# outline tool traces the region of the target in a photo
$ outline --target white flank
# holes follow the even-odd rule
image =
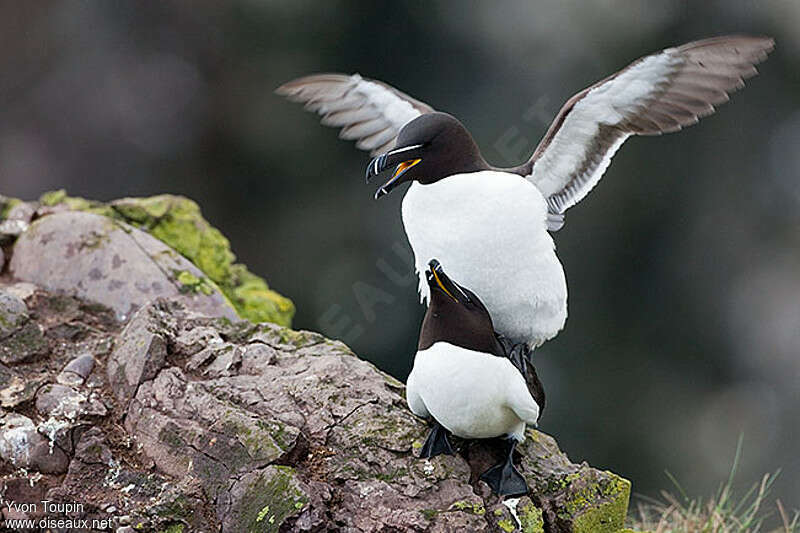
[[[520,441],[524,440],[525,424],[535,425],[539,415],[539,407],[529,393],[523,377],[508,359],[455,346],[445,342],[437,342],[427,349],[417,353],[412,371],[408,379],[407,394],[412,411],[419,415],[425,416],[417,410],[421,402],[424,406],[424,411],[455,435],[464,438],[488,438],[509,435]]]

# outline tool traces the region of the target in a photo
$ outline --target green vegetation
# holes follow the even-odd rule
[[[286,519],[300,512],[307,503],[307,496],[296,487],[295,480],[295,473],[292,468],[283,466],[274,466],[260,475],[250,485],[240,507],[235,511],[238,516],[238,530],[250,533],[271,533],[279,531],[282,525]]]
[[[507,519],[503,519],[503,520],[498,521],[498,525],[501,529],[507,533],[510,533],[516,529],[515,525],[512,521]]]
[[[480,502],[476,503],[472,503],[467,501],[457,501],[451,505],[451,509],[467,512],[480,516],[483,516],[486,512],[484,505]]]
[[[779,473],[764,475],[760,482],[753,485],[741,496],[737,496],[733,489],[733,480],[739,464],[742,442],[740,438],[730,475],[726,483],[722,484],[715,495],[711,499],[689,498],[675,479],[667,473],[680,495],[677,496],[666,491],[662,493],[662,500],[647,499],[638,504],[637,516],[631,518],[632,527],[637,530],[661,533],[705,532],[712,533],[758,533],[763,530],[765,519],[776,517],[780,525],[770,531],[777,533],[800,533],[800,512],[788,513],[779,499],[772,510],[767,509],[769,491]]]
[[[523,533],[542,533],[544,530],[544,523],[542,511],[532,503],[529,503],[518,510],[519,517]]]
[[[270,322],[289,327],[295,310],[292,302],[269,288],[265,280],[250,272],[245,265],[234,263],[235,257],[230,248],[230,243],[221,232],[209,224],[202,216],[199,206],[191,200],[180,196],[162,195],[146,198],[125,198],[107,204],[68,196],[64,190],[46,192],[40,198],[40,204],[50,207],[65,205],[68,209],[91,212],[120,220],[146,231],[185,257],[201,270],[208,278],[201,278],[185,271],[176,273],[176,279],[186,291],[210,294],[218,288],[236,310],[241,317],[256,322]]]
[[[630,497],[631,483],[627,480],[608,472],[610,478],[599,483],[589,485],[586,489],[579,491],[568,500],[565,505],[567,516],[574,516],[574,532],[579,533],[589,533],[597,531],[615,531],[623,527]]]
[[[22,202],[19,199],[0,195],[0,219],[5,219],[12,208]]]

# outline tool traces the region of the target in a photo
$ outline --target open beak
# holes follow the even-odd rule
[[[419,149],[424,145],[418,144],[409,146],[397,148],[376,157],[370,162],[366,170],[366,180],[368,184],[372,176],[376,176],[391,167],[396,165],[395,169],[392,174],[391,178],[378,189],[375,194],[375,200],[387,194],[398,185],[402,182],[401,178],[407,172],[423,160],[418,156]]]
[[[447,276],[438,260],[432,259],[429,263],[429,267],[426,273],[426,278],[431,289],[437,289],[441,291],[458,303],[470,303],[471,299],[461,287]]]

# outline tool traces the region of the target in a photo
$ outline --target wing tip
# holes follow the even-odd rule
[[[295,93],[310,85],[318,83],[323,83],[357,81],[362,79],[358,73],[349,74],[334,72],[325,72],[321,73],[316,73],[298,77],[283,83],[274,90],[274,93],[283,96]]]
[[[775,41],[774,37],[766,35],[734,34],[726,34],[695,40],[678,46],[677,49],[689,49],[722,44],[730,44],[736,42],[742,43],[757,44],[766,49],[771,49],[775,47]]]

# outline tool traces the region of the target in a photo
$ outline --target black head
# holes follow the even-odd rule
[[[377,175],[390,168],[394,168],[392,176],[375,194],[376,199],[386,194],[402,183],[412,181],[429,184],[455,174],[484,170],[490,168],[483,158],[470,133],[457,119],[446,113],[434,112],[421,115],[405,125],[399,133],[395,147],[387,153],[375,157],[370,163],[366,172],[367,182],[372,176]]]
[[[418,349],[423,350],[428,348],[436,342],[442,341],[468,349],[502,356],[505,352],[495,336],[491,318],[485,306],[475,294],[451,280],[436,259],[430,261],[426,274],[430,292],[430,303],[422,325]]]

